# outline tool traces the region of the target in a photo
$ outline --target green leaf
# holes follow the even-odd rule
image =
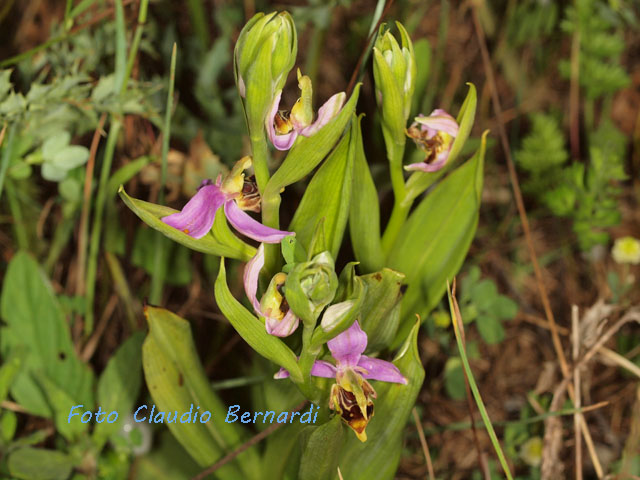
[[[264,196],[268,198],[278,194],[281,189],[298,181],[311,172],[331,150],[341,136],[355,109],[361,84],[357,84],[349,100],[335,118],[310,137],[301,137],[294,145],[279,168],[270,179],[265,190]]]
[[[162,233],[167,237],[191,249],[212,255],[223,256],[240,260],[247,261],[255,255],[256,250],[235,236],[230,230],[226,222],[222,209],[217,212],[212,230],[202,238],[196,239],[186,234],[181,231],[162,222],[161,218],[177,212],[171,208],[132,198],[121,187],[118,192],[125,204],[146,224]]]
[[[92,393],[93,375],[90,369],[77,358],[70,336],[68,325],[51,286],[35,260],[26,252],[20,252],[15,255],[10,263],[5,276],[0,303],[0,314],[6,325],[0,329],[0,352],[4,358],[19,350],[27,350],[24,366],[16,377],[11,388],[11,393],[14,399],[31,413],[48,417],[53,414],[48,401],[33,374],[39,372],[50,380],[59,388],[65,391],[75,403],[93,407]]]
[[[389,346],[396,334],[400,317],[400,301],[402,297],[401,290],[405,278],[404,274],[390,269],[385,268],[378,272],[366,275],[361,277],[366,287],[366,294],[361,311],[361,326],[368,336],[368,350],[373,351],[378,351]]]
[[[35,372],[34,375],[43,391],[46,394],[47,400],[53,412],[53,417],[57,432],[61,434],[67,441],[72,442],[77,440],[88,429],[89,423],[84,423],[80,421],[80,417],[69,418],[71,408],[76,405],[80,405],[63,389],[40,372]],[[93,404],[82,404],[83,408],[75,410],[81,414],[83,410],[93,410]]]
[[[0,402],[5,401],[14,380],[24,364],[26,359],[26,350],[15,349],[0,367]]]
[[[364,443],[360,442],[352,431],[347,431],[347,438],[339,463],[343,478],[351,480],[384,480],[393,478],[400,460],[403,434],[406,430],[406,424],[424,379],[424,370],[419,356],[417,340],[420,324],[416,321],[393,362],[408,380],[407,385],[372,381],[378,395],[375,405],[375,414],[366,429],[368,440]]]
[[[51,136],[43,143],[42,148],[42,156],[45,160],[52,161],[56,155],[66,147],[68,146],[71,139],[71,137],[69,133],[65,131],[61,131],[56,134]]]
[[[446,362],[444,370],[444,382],[446,391],[449,397],[455,400],[463,400],[466,395],[466,390],[462,363],[459,357],[450,357]]]
[[[68,478],[71,473],[73,466],[71,458],[62,452],[37,448],[26,447],[16,450],[9,456],[8,463],[9,471],[11,475],[17,478],[27,480],[64,480]]]
[[[359,121],[352,121],[351,132],[345,135],[331,154],[318,170],[310,182],[289,226],[289,231],[295,231],[297,239],[305,248],[309,249],[311,239],[314,233],[318,220],[323,217],[324,235],[328,250],[332,253],[333,257],[337,257],[342,241],[349,213],[349,205],[351,197],[354,150],[355,146],[353,141],[354,127]]]
[[[518,304],[510,298],[502,295],[499,295],[494,301],[491,307],[491,314],[499,320],[509,320],[513,319],[516,315],[519,309]]]
[[[312,432],[309,437],[301,458],[298,478],[301,480],[326,480],[335,479],[337,470],[339,455],[341,451],[345,428],[342,424],[341,416],[335,415],[333,419],[322,425],[315,427],[308,427]]]
[[[85,164],[89,157],[89,151],[85,146],[72,145],[65,147],[56,153],[51,160],[52,164],[57,168],[65,170],[69,170]]]
[[[159,308],[148,306],[144,309],[149,326],[149,333],[143,345],[143,365],[146,382],[158,411],[184,413],[199,405],[201,413],[208,410],[213,418],[204,424],[199,422],[187,423],[176,422],[167,424],[172,433],[201,466],[208,466],[239,445],[243,439],[242,433],[235,424],[221,421],[227,409],[211,388],[198,357],[193,340],[189,323],[169,311]],[[237,462],[231,462],[219,471],[220,478],[256,478],[253,469],[256,464],[255,452],[250,450],[240,455]],[[148,409],[143,413],[150,413]]]
[[[9,443],[14,437],[16,432],[18,420],[16,413],[10,410],[4,410],[0,417],[0,442],[5,443]]]
[[[473,285],[470,290],[469,294],[470,298],[475,305],[478,311],[484,312],[488,311],[498,295],[497,288],[494,282],[488,278]]]
[[[136,332],[123,343],[109,361],[98,382],[97,393],[97,404],[107,413],[113,411],[119,412],[118,420],[113,423],[102,422],[97,424],[93,433],[100,445],[121,427],[121,421],[125,412],[131,411],[138,396],[141,383],[142,353],[141,349],[144,336],[144,332]]]
[[[380,237],[380,215],[378,194],[368,166],[364,150],[360,125],[360,117],[357,122],[353,122],[352,139],[356,143],[353,172],[353,191],[358,193],[352,196],[349,215],[349,225],[351,242],[355,257],[360,263],[363,271],[368,272],[379,270],[384,266],[384,257]]]
[[[217,304],[221,311],[240,335],[257,353],[288,370],[293,380],[298,382],[302,381],[302,375],[298,366],[296,357],[286,344],[277,337],[267,334],[264,323],[255,317],[233,297],[227,285],[226,276],[225,262],[221,261],[219,272],[215,285],[215,296]]]
[[[505,336],[504,329],[500,321],[495,317],[489,314],[485,315],[481,315],[476,319],[475,323],[482,338],[488,344],[496,344],[504,340]]]
[[[399,343],[399,339],[405,336],[415,314],[420,313],[423,319],[437,304],[446,290],[446,282],[456,274],[462,265],[476,230],[478,219],[483,179],[483,170],[486,136],[485,132],[481,145],[473,158],[464,164],[441,182],[417,207],[401,230],[390,254],[388,265],[395,270],[402,272],[407,276],[408,289],[403,300],[402,315],[403,319],[395,343]]]

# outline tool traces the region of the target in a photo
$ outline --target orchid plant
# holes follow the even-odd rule
[[[281,110],[282,93],[296,60],[297,36],[292,18],[286,13],[258,14],[245,25],[236,44],[234,60],[237,84],[246,118],[252,154],[239,160],[225,178],[207,179],[180,211],[134,199],[120,189],[121,198],[141,219],[170,238],[200,252],[222,257],[214,291],[217,305],[232,326],[255,352],[272,363],[276,381],[264,390],[289,392],[284,395],[270,395],[270,408],[291,408],[303,398],[321,407],[319,423],[305,430],[287,424],[290,435],[267,441],[262,460],[272,478],[281,478],[285,470],[299,468],[290,478],[335,478],[338,466],[346,479],[392,478],[400,458],[403,431],[425,376],[416,343],[421,320],[441,301],[448,280],[460,269],[476,230],[483,177],[484,135],[477,153],[467,162],[456,162],[473,124],[477,98],[473,84],[456,118],[440,108],[409,123],[417,66],[409,33],[397,22],[401,42],[383,25],[372,50],[375,87],[395,204],[386,228],[381,232],[380,206],[362,141],[361,118],[356,115],[359,85],[348,95],[343,92],[333,95],[314,113],[312,80],[297,70],[297,84],[302,94],[289,111]],[[165,389],[150,389],[155,402],[163,409],[172,410],[176,403],[205,398],[220,403],[197,364],[186,322],[150,308],[148,348],[143,351],[147,381],[161,377],[159,355],[187,381],[186,391],[172,384]],[[241,428],[216,423],[194,434],[190,426],[169,425],[175,436],[203,467],[214,462],[247,434]],[[286,231],[281,228],[279,217],[282,190],[304,179],[317,167]],[[244,295],[232,294],[226,277],[240,266],[224,259],[244,261]],[[347,227],[355,261],[344,264],[340,275],[335,269]],[[406,139],[413,139],[423,161],[405,165]],[[237,468],[240,478],[259,478],[260,472],[242,465]],[[270,146],[287,153],[276,169],[271,159]],[[237,462],[259,461],[253,448],[238,457]],[[230,223],[248,241],[232,234],[226,222]],[[282,458],[285,450],[297,460]],[[293,449],[300,439],[302,450]],[[256,177],[244,173],[252,168]]]

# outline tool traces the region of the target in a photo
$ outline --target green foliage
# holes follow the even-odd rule
[[[616,225],[619,221],[618,198],[621,190],[616,183],[626,178],[623,166],[626,139],[613,125],[610,121],[603,121],[591,137],[590,159],[588,164],[577,163],[567,164],[568,155],[565,149],[562,131],[553,116],[538,114],[532,116],[532,131],[523,140],[521,149],[515,153],[516,163],[530,175],[523,185],[523,190],[536,197],[556,216],[572,218],[574,228],[581,250],[587,250],[598,244],[605,244],[609,238],[606,229]]]
[[[574,5],[567,6],[566,17],[560,25],[564,31],[572,34],[579,33],[580,43],[580,73],[579,77],[580,85],[584,88],[588,98],[593,99],[606,95],[612,94],[630,83],[630,78],[618,61],[625,47],[625,42],[622,32],[616,30],[616,15],[606,1],[600,0],[577,0]],[[567,79],[572,74],[569,60],[560,63],[560,71]]]
[[[508,19],[507,30],[507,36],[512,44],[516,46],[521,46],[533,39],[538,40],[546,37],[551,34],[557,23],[558,19],[559,5],[552,1],[526,0],[517,3]]]

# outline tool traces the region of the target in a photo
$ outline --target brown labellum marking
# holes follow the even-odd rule
[[[284,135],[289,133],[293,130],[293,126],[290,120],[290,111],[278,111],[274,118],[274,127],[278,135]]]

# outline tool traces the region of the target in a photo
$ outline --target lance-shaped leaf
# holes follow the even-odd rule
[[[149,326],[149,333],[143,345],[143,365],[146,381],[158,411],[183,413],[200,406],[200,415],[205,411],[210,411],[212,419],[204,424],[199,422],[183,423],[179,421],[166,424],[174,435],[198,463],[203,466],[212,464],[218,459],[238,446],[244,438],[243,432],[234,423],[227,423],[219,420],[228,409],[212,390],[196,351],[189,322],[164,309],[148,306],[144,309]],[[254,451],[249,450],[240,455],[237,462],[230,463],[223,467],[224,473],[218,474],[224,478],[256,478],[257,473],[254,468],[257,462]],[[151,415],[148,408],[139,413],[138,417]]]
[[[12,259],[5,275],[0,302],[0,315],[5,324],[0,330],[0,352],[5,359],[17,351],[25,352],[23,368],[16,375],[10,389],[11,394],[16,401],[31,413],[42,416],[51,417],[53,413],[49,402],[34,374],[38,372],[64,391],[70,399],[79,404],[92,408],[93,404],[92,388],[93,382],[93,375],[90,369],[78,359],[72,343],[68,325],[50,284],[36,261],[27,253],[19,252]]]
[[[18,449],[12,452],[8,459],[8,466],[9,472],[13,477],[21,479],[40,480],[64,480],[68,478],[73,468],[74,464],[72,458],[64,453],[59,451],[37,448],[26,447]]]
[[[356,120],[351,123],[351,131],[343,137],[336,148],[318,170],[310,182],[289,226],[289,231],[295,231],[298,240],[307,250],[319,218],[324,218],[324,232],[327,248],[335,258],[340,248],[348,217],[353,181],[353,163],[355,147],[354,140],[354,130],[359,122]]]
[[[138,395],[141,383],[142,353],[143,332],[137,332],[127,339],[110,359],[98,382],[97,395],[97,404],[101,406],[104,411],[131,412]],[[93,433],[95,441],[100,445],[121,428],[123,416],[119,415],[117,420],[113,423],[103,422],[96,425]]]
[[[393,268],[406,274],[409,287],[403,299],[402,322],[395,343],[406,333],[416,312],[424,317],[440,300],[446,289],[446,282],[456,274],[462,265],[472,241],[477,226],[483,181],[483,169],[487,131],[482,136],[481,146],[473,157],[444,180],[426,197],[412,214],[402,229],[390,254],[389,265]]]
[[[387,347],[395,337],[400,318],[400,301],[402,297],[401,288],[404,282],[405,275],[399,272],[385,268],[377,272],[360,277],[366,287],[366,294],[361,310],[361,324],[369,339],[368,348],[372,351],[378,351]]]
[[[411,202],[446,173],[452,169],[456,160],[468,138],[474,123],[477,103],[477,95],[475,86],[469,82],[469,91],[461,107],[456,120],[459,126],[458,134],[455,138],[450,150],[445,167],[433,173],[418,172],[414,172],[407,182],[407,193],[404,202]]]
[[[334,146],[344,131],[355,109],[361,85],[357,84],[349,100],[342,109],[339,114],[312,136],[299,139],[289,152],[283,163],[269,181],[265,190],[264,197],[269,198],[280,193],[281,189],[298,181],[311,172],[322,160]]]
[[[167,237],[191,249],[208,254],[219,256],[223,256],[240,260],[247,261],[255,255],[256,250],[241,240],[232,233],[228,226],[222,209],[217,210],[212,230],[200,239],[196,239],[165,223],[161,219],[178,211],[169,207],[163,206],[132,198],[121,187],[118,192],[124,202],[141,220],[154,229],[159,231]]]
[[[425,373],[418,352],[417,338],[420,325],[416,321],[393,363],[408,380],[407,384],[379,382],[373,383],[377,393],[374,415],[367,427],[368,440],[363,443],[353,435],[348,435],[339,463],[343,478],[353,480],[368,480],[374,478],[378,480],[393,479],[399,462],[402,446],[402,437],[407,421],[423,382]]]
[[[310,432],[302,455],[298,477],[301,480],[329,480],[335,478],[338,465],[338,461],[344,438],[344,434],[345,428],[342,423],[340,416],[336,415],[329,421],[322,425],[315,427],[307,427]],[[300,435],[305,435],[306,431]]]
[[[302,375],[298,366],[296,357],[286,344],[276,337],[268,334],[265,329],[264,323],[251,314],[231,293],[227,285],[225,263],[223,258],[220,264],[219,273],[215,285],[215,296],[218,307],[234,328],[247,343],[259,354],[291,372],[293,381],[302,381]]]
[[[356,130],[352,130],[352,142],[355,141],[355,151],[353,171],[353,189],[357,194],[353,195],[350,203],[349,222],[350,237],[355,257],[359,262],[363,271],[368,272],[379,270],[384,264],[384,258],[380,238],[380,218],[378,194],[368,166],[364,150],[360,125],[360,121],[354,123]]]

